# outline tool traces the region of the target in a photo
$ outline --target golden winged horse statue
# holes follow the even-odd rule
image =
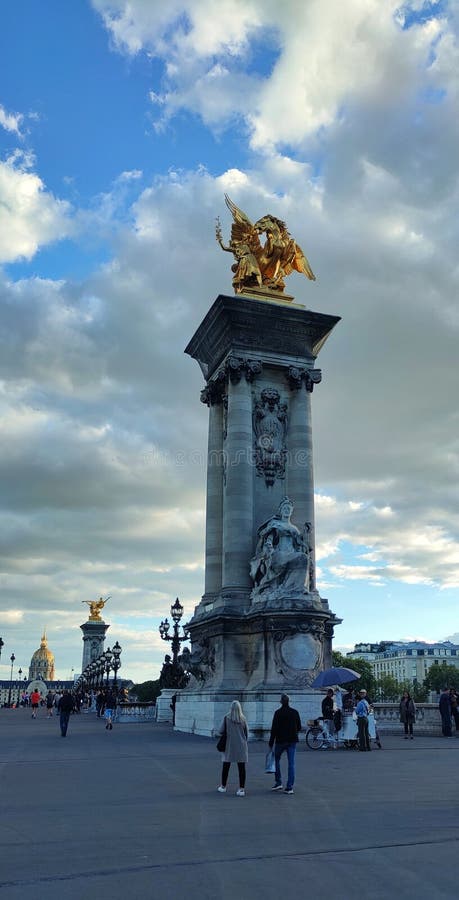
[[[233,217],[230,242],[227,247],[223,242],[220,222],[217,218],[216,238],[223,250],[233,253],[236,260],[232,267],[233,274],[233,286],[236,293],[242,293],[248,288],[259,290],[266,289],[280,293],[285,289],[285,278],[294,271],[304,274],[309,280],[316,280],[311,267],[301,248],[293,239],[287,229],[285,222],[270,214],[264,216],[253,224],[245,213],[234,204],[226,193],[225,202]],[[260,234],[266,234],[266,239],[264,245],[260,242]]]

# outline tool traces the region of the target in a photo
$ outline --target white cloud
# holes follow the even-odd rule
[[[5,161],[0,161],[0,263],[12,262],[19,259],[31,259],[40,247],[69,235],[75,230],[71,220],[71,208],[67,202],[56,198],[47,190],[41,178],[30,170],[31,164],[30,156],[17,152]]]
[[[276,3],[271,0],[222,0],[216,16],[214,0],[175,0],[163,7],[140,0],[92,0],[119,51],[132,55],[143,51],[164,61],[166,79],[161,91],[151,90],[151,100],[159,107],[163,122],[181,108],[192,110],[211,126],[222,127],[240,117],[250,130],[252,147],[265,153],[285,145],[298,146],[320,130],[348,121],[356,104],[367,103],[383,111],[394,96],[414,104],[419,89],[455,89],[458,83],[457,50],[451,24],[433,7],[428,20],[403,28],[406,13],[415,8],[412,3],[405,4],[402,16],[398,0],[349,0],[344,4],[339,0],[313,0],[300,4],[295,0]],[[250,67],[252,42],[258,41],[273,52],[273,63],[268,73],[260,74]]]
[[[48,279],[0,280],[1,313],[0,396],[5,448],[0,464],[3,512],[0,518],[2,585],[6,609],[23,611],[20,632],[8,623],[26,660],[36,648],[44,624],[77,670],[82,647],[74,636],[82,619],[82,600],[110,593],[110,638],[122,633],[127,653],[125,670],[157,674],[164,650],[154,630],[178,594],[189,617],[203,590],[204,508],[207,411],[199,402],[202,374],[182,351],[218,292],[231,293],[231,260],[216,247],[213,229],[217,213],[227,235],[231,224],[222,198],[225,191],[254,219],[269,211],[283,219],[306,252],[319,279],[313,286],[294,274],[288,288],[311,308],[344,316],[318,358],[324,376],[313,397],[319,587],[329,586],[331,607],[351,621],[353,597],[365,584],[435,589],[436,620],[454,615],[450,605],[437,617],[442,598],[459,585],[457,302],[459,275],[457,252],[457,52],[451,23],[440,19],[403,31],[393,18],[395,3],[357,2],[326,5],[248,1],[238,19],[236,0],[222,4],[220,17],[208,15],[208,3],[97,2],[118,49],[159,55],[165,64],[164,85],[154,85],[161,116],[185,106],[216,128],[242,118],[263,154],[213,175],[202,168],[154,177],[129,166],[87,212],[71,209],[47,191],[32,157],[18,154],[0,165],[0,185],[5,203],[0,240],[0,254],[5,261],[31,257],[42,245],[80,228],[89,241],[103,233],[113,250],[109,261],[78,284]],[[254,40],[269,42],[273,65],[264,75],[252,73]],[[133,618],[146,635],[129,658]],[[434,89],[440,94],[423,104],[423,92]],[[185,29],[178,19],[184,10],[191,16]],[[420,613],[414,600],[406,616]]]
[[[0,104],[0,127],[4,128],[8,132],[15,134],[19,137],[21,137],[21,130],[24,118],[23,114],[17,113],[11,113],[7,112],[2,104]]]

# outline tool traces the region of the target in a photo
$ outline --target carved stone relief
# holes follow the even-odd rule
[[[300,622],[295,624],[290,624],[273,632],[274,665],[277,673],[285,678],[289,683],[299,687],[305,687],[311,684],[317,672],[321,669],[323,660],[324,622]]]
[[[215,671],[216,666],[215,655],[215,646],[211,646],[210,637],[203,637],[199,643],[194,644],[193,650],[189,657],[188,664],[188,670],[198,682],[203,683],[211,679]]]
[[[255,453],[255,462],[258,475],[264,477],[267,486],[272,486],[277,478],[281,479],[285,478],[285,467],[287,450],[286,445],[286,438],[288,426],[287,403],[281,403],[280,393],[275,388],[265,388],[261,393],[260,399],[255,402],[253,413],[253,422]]]
[[[324,621],[313,621],[288,624],[281,628],[273,631],[273,643],[275,668],[278,674],[282,675],[289,683],[299,687],[308,686],[322,666],[323,654]]]

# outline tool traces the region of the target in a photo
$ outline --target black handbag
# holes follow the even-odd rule
[[[224,753],[226,748],[227,733],[226,728],[226,715],[224,719],[224,724],[223,733],[220,737],[217,743],[216,748],[218,752]]]

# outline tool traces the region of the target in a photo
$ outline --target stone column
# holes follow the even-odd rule
[[[253,473],[252,400],[250,383],[244,372],[244,361],[231,356],[227,361],[226,367],[229,377],[228,389],[227,434],[224,447],[225,453],[225,471],[223,525],[223,579],[222,588],[225,599],[233,605],[244,605],[251,587],[249,571],[249,562],[252,555],[253,481]]]
[[[294,522],[301,530],[305,523],[310,523],[310,543],[312,564],[310,589],[315,588],[314,488],[311,401],[311,394],[315,383],[319,383],[321,379],[320,370],[302,370],[290,367],[288,374],[291,390],[289,412],[287,486],[287,492],[294,505]]]
[[[221,590],[222,582],[223,511],[223,407],[222,396],[214,397],[205,390],[200,398],[209,405],[209,419],[207,479],[206,516],[205,577],[205,595],[215,594]]]
[[[99,657],[103,653],[105,637],[106,632],[110,626],[102,621],[88,621],[79,627],[83,632],[83,645],[82,672],[88,664]]]

